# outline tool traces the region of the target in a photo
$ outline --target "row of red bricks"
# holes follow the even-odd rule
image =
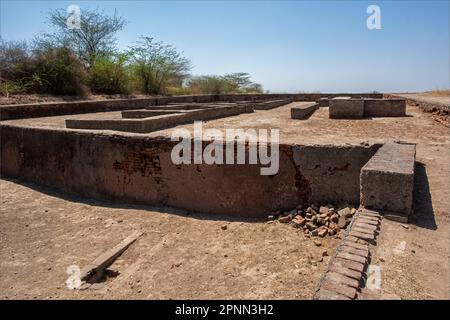
[[[365,272],[369,263],[370,253],[370,245],[376,244],[376,238],[378,234],[381,222],[381,215],[377,212],[360,208],[354,216],[352,221],[347,230],[344,237],[339,244],[334,253],[331,259],[327,269],[317,287],[313,299],[318,300],[347,300],[356,299],[358,293],[361,286],[365,280]]]

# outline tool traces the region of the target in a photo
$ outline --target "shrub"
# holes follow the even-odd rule
[[[104,57],[95,59],[90,69],[90,76],[89,85],[92,91],[97,93],[114,94],[125,94],[130,92],[130,80],[129,69],[127,65],[128,56],[124,54],[117,54],[111,57]]]
[[[62,95],[87,95],[87,89],[86,85],[87,79],[87,73],[83,64],[67,47],[48,47],[43,50],[35,50],[35,57],[36,70],[32,77],[28,80],[31,90],[38,93],[48,93]]]

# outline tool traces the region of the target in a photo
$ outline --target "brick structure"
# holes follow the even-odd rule
[[[291,118],[294,119],[302,119],[300,120],[308,119],[319,107],[319,105],[315,103],[311,103],[311,104],[297,106],[291,108]]]
[[[364,114],[364,101],[360,99],[352,99],[349,97],[337,97],[330,100],[329,105],[329,117],[333,119],[359,119],[363,118]]]
[[[368,208],[373,208],[385,212],[401,221],[407,221],[408,216],[412,213],[413,199],[415,148],[415,144],[388,142],[382,146],[361,170],[361,201],[361,205]]]
[[[370,245],[375,243],[377,235],[378,235],[382,216],[377,212],[361,208],[354,216],[350,225],[347,229],[344,237],[338,245],[332,257],[326,270],[317,286],[313,299],[316,300],[351,300],[356,299],[365,280],[365,272],[370,260]],[[366,223],[370,220],[370,224]]]

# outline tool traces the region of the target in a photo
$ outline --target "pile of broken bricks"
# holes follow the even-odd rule
[[[356,209],[351,207],[345,207],[338,210],[333,205],[329,204],[325,206],[318,206],[313,204],[309,205],[308,204],[299,206],[295,209],[285,213],[277,212],[268,216],[269,224],[272,221],[277,220],[281,223],[288,223],[296,228],[302,228],[306,236],[315,236],[324,237],[328,235],[331,236],[338,234],[341,230],[345,230],[350,223],[354,214],[356,213]]]
[[[366,277],[365,272],[369,263],[370,257],[370,250],[369,245],[375,244],[381,222],[381,215],[377,212],[360,208],[353,217],[350,225],[347,229],[343,238],[338,245],[333,255],[330,260],[329,264],[316,289],[313,299],[318,300],[347,300],[356,299],[365,281]]]

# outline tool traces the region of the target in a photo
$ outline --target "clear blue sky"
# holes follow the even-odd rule
[[[272,92],[320,91],[326,92],[409,91],[418,91],[449,87],[449,1],[234,1],[230,2],[208,1],[68,1],[5,1],[1,0],[1,36],[6,40],[26,40],[41,32],[51,32],[51,28],[45,23],[47,11],[53,8],[65,8],[72,3],[84,8],[100,8],[111,13],[116,9],[129,23],[118,35],[119,48],[125,49],[141,35],[147,35],[173,45],[181,51],[193,62],[192,74],[222,74],[232,72],[249,72],[254,80]],[[381,7],[381,30],[370,30],[366,28],[367,6],[375,3]]]

